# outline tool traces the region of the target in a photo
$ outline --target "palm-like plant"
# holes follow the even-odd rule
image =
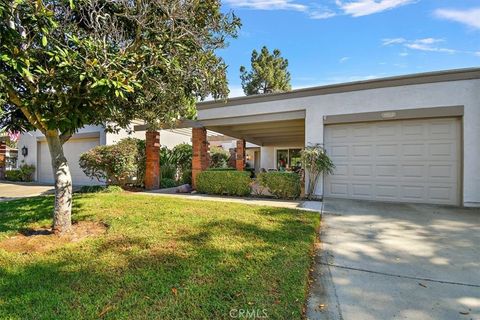
[[[311,199],[314,194],[315,188],[317,184],[319,178],[322,173],[331,174],[335,166],[330,158],[327,154],[325,149],[319,144],[315,144],[304,148],[301,152],[301,157],[304,168],[308,175],[308,186],[306,192],[306,198]]]

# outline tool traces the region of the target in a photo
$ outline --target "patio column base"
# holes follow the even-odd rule
[[[237,171],[244,171],[245,165],[245,157],[246,141],[242,139],[243,140],[237,140],[236,153],[236,159],[235,166]]]
[[[160,188],[160,152],[159,154],[160,146],[160,133],[157,131],[146,131],[146,161],[145,184],[145,189],[149,190],[156,189]]]
[[[192,187],[196,189],[196,178],[200,172],[204,171],[208,168],[209,162],[208,150],[209,148],[207,138],[207,132],[206,128],[201,127],[199,128],[192,128],[192,146],[193,150],[192,165]]]

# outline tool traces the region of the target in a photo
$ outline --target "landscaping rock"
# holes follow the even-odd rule
[[[183,184],[185,185],[181,185],[177,187],[177,191],[175,192],[180,193],[191,193],[193,189],[192,188],[189,184]]]

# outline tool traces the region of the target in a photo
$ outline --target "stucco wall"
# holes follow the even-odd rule
[[[162,146],[167,146],[167,148],[171,149],[175,146],[179,144],[184,143],[191,144],[191,136],[189,136],[181,134],[168,130],[161,130],[160,135],[160,142]]]
[[[37,143],[38,139],[42,138],[43,134],[39,130],[25,133],[20,136],[18,144],[19,154],[17,165],[21,165],[23,163],[32,164],[38,167],[37,158]],[[145,131],[141,131],[129,133],[129,130],[122,129],[117,133],[105,133],[103,126],[86,126],[78,131],[77,134],[97,133],[99,137],[99,141],[100,145],[107,145],[114,144],[123,139],[128,137],[132,137],[141,139],[145,139]],[[161,144],[166,146],[171,149],[176,145],[182,143],[191,143],[191,136],[181,134],[167,130],[161,130]],[[21,150],[25,145],[28,149],[28,154],[25,158],[21,153]],[[34,179],[37,180],[37,170],[34,174]]]
[[[37,140],[45,136],[38,130],[32,131],[20,135],[18,143],[19,154],[18,157],[17,165],[25,164],[34,165],[37,167]],[[94,132],[98,132],[99,136],[100,144],[102,144],[102,141],[105,141],[105,134],[101,126],[86,126],[78,131],[79,134]],[[21,150],[25,145],[28,149],[28,156],[24,157]],[[34,179],[37,180],[37,170],[34,174]]]
[[[454,106],[464,106],[463,129],[463,201],[466,206],[480,205],[480,144],[478,140],[480,136],[480,80],[461,80],[455,81],[394,87],[330,94],[271,101],[199,110],[197,117],[201,120],[239,116],[254,115],[299,110],[306,110],[305,129],[305,144],[318,143],[323,144],[323,116],[381,111]],[[271,159],[272,148],[262,147],[262,167],[267,166]],[[321,182],[317,189],[318,195],[322,193]]]

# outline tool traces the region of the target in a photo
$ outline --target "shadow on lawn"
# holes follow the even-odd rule
[[[49,226],[52,222],[48,221],[53,218],[54,195],[47,195],[28,198],[24,198],[5,202],[2,202],[0,206],[0,233],[5,232],[18,232],[34,235],[36,231],[28,227],[29,224],[38,222],[43,223],[45,220],[45,226]],[[72,215],[73,222],[84,220],[90,216],[84,214],[80,217],[74,213],[81,211],[82,205],[82,201],[74,201],[79,198],[83,199],[91,197],[94,195],[84,194],[86,195],[74,195]]]
[[[265,310],[270,318],[300,318],[306,286],[306,277],[310,260],[309,253],[315,232],[314,224],[300,214],[279,209],[258,209],[263,215],[270,215],[276,224],[273,228],[267,229],[252,223],[240,222],[232,218],[206,222],[197,228],[198,232],[177,235],[160,241],[153,241],[146,235],[111,235],[104,239],[92,240],[91,245],[75,246],[54,252],[52,256],[27,263],[16,272],[0,269],[0,313],[0,317],[41,318],[88,319],[101,317],[118,319],[155,317],[161,319],[230,318],[229,313],[232,309]],[[225,246],[217,238],[225,235]],[[227,243],[229,237],[236,239],[234,244]],[[274,219],[279,214],[288,216],[281,219]]]

